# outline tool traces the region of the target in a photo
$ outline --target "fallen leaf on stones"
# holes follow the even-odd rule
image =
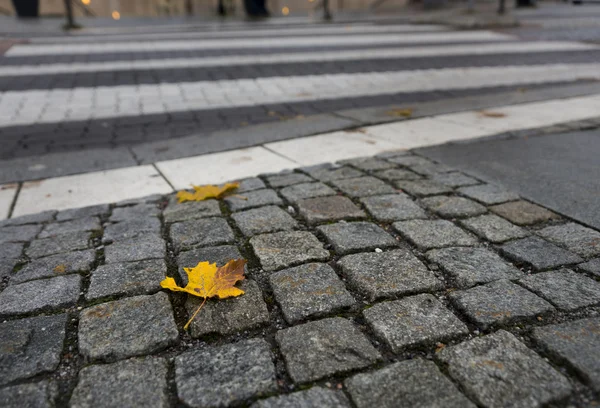
[[[54,272],[59,273],[65,273],[66,269],[66,265],[62,264],[58,264],[53,270]]]
[[[177,192],[177,197],[180,204],[187,201],[202,201],[211,198],[220,198],[224,195],[231,190],[238,188],[241,185],[237,182],[232,183],[227,183],[221,186],[211,185],[207,185],[197,186],[193,185],[194,192],[191,192],[184,190]]]
[[[387,115],[392,116],[411,117],[412,115],[413,110],[410,108],[406,108],[404,109],[393,109],[386,112]]]
[[[488,111],[480,111],[479,114],[484,117],[497,118],[501,118],[506,116],[506,114],[500,112]]]
[[[197,266],[193,268],[183,268],[188,276],[188,284],[184,287],[178,286],[172,277],[168,277],[160,283],[161,287],[174,291],[179,291],[188,293],[195,296],[204,298],[204,300],[198,309],[194,313],[183,329],[187,329],[208,298],[213,297],[217,297],[221,299],[240,296],[245,292],[234,285],[238,282],[245,279],[244,274],[244,266],[247,261],[242,259],[228,261],[223,267],[217,267],[215,263],[203,262],[199,262]]]

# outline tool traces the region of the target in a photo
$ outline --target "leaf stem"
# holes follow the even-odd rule
[[[184,327],[184,330],[187,330],[189,326],[192,322],[196,316],[202,308],[206,302],[207,298],[204,298],[203,302],[200,305],[193,314]]]

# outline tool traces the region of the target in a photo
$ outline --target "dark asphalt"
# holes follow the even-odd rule
[[[487,181],[500,183],[533,201],[595,228],[600,228],[600,129],[526,138],[499,140],[485,140],[471,143],[451,144],[419,149],[419,152],[431,158],[471,173]]]

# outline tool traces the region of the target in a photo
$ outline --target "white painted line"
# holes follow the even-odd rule
[[[218,39],[198,41],[153,41],[139,42],[135,41],[121,42],[111,42],[88,44],[57,44],[39,45],[31,44],[14,46],[5,53],[5,57],[23,56],[89,54],[127,52],[146,52],[188,50],[250,48],[289,47],[302,47],[306,46],[317,47],[337,45],[412,44],[439,42],[444,43],[461,41],[482,42],[513,39],[513,36],[487,31],[453,31],[451,32],[429,33],[371,34],[348,36],[329,36],[323,35],[315,37],[298,37],[238,39],[234,41],[230,39]]]
[[[6,185],[0,185],[0,220],[8,218],[9,212],[18,188],[18,184],[8,184]]]
[[[570,42],[525,42],[470,44],[460,45],[411,47],[407,48],[384,48],[348,50],[321,52],[308,52],[273,54],[241,55],[215,57],[159,59],[149,60],[113,61],[84,63],[25,65],[0,67],[0,76],[27,76],[53,74],[114,71],[119,70],[137,70],[210,67],[219,66],[234,66],[302,62],[321,62],[347,60],[352,61],[368,59],[408,58],[419,57],[435,57],[467,55],[489,55],[507,53],[528,53],[600,50],[598,45]]]
[[[481,88],[497,86],[576,81],[581,78],[600,78],[600,63],[584,64],[565,64],[499,67],[459,68],[389,72],[265,78],[150,85],[77,88],[62,90],[31,90],[0,93],[0,127],[109,118],[133,115],[225,108],[352,97],[409,92]],[[123,100],[118,111],[116,100]]]
[[[298,163],[280,156],[262,147],[254,147],[179,159],[155,163],[157,167],[169,182],[177,189],[189,189],[191,184],[213,184],[255,176],[262,173],[275,172],[286,169],[298,167]]]
[[[13,214],[14,217],[41,212],[50,209],[59,210],[82,207],[105,203],[111,203],[129,199],[139,198],[154,194],[167,194],[173,190],[152,165],[141,166],[55,178],[24,183],[19,194]]]
[[[450,28],[439,25],[371,25],[310,26],[285,28],[239,30],[224,30],[214,29],[210,31],[177,32],[157,33],[134,33],[123,35],[82,36],[78,37],[46,37],[34,38],[31,42],[37,44],[66,44],[117,41],[140,41],[174,39],[180,40],[189,39],[203,40],[209,38],[219,38],[234,37],[249,38],[267,35],[280,37],[294,35],[311,34],[309,35],[332,34],[383,33],[399,33],[445,31],[450,31]]]
[[[364,156],[369,156],[391,150],[396,150],[405,148],[399,143],[394,143],[384,140],[379,140],[367,134],[356,132],[337,131],[330,133],[319,135],[266,144],[265,147],[304,166],[330,162]]]

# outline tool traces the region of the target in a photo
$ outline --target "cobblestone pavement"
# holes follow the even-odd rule
[[[0,294],[0,405],[8,407],[99,406],[406,407],[596,406],[600,401],[600,233],[520,198],[511,192],[405,151],[242,180],[237,196],[178,205],[172,195],[56,212],[51,211],[0,222],[2,290]],[[160,290],[159,282],[168,275],[185,284],[183,269],[204,260],[221,264],[238,257],[248,259],[247,278],[240,286],[246,293],[238,298],[208,302],[187,333],[182,328],[199,299]]]

